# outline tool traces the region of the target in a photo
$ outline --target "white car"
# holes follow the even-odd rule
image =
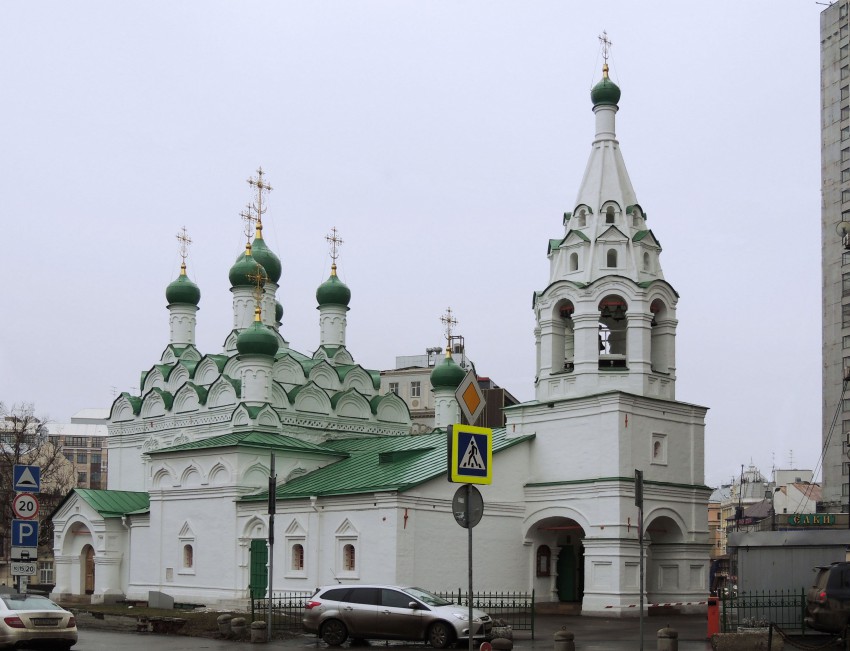
[[[0,647],[19,646],[29,643],[39,643],[54,649],[70,649],[78,640],[75,616],[44,596],[29,594],[2,594],[0,598]]]

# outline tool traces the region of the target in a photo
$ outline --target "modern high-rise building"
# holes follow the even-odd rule
[[[823,466],[823,509],[832,512],[847,510],[850,497],[848,445],[850,434],[850,399],[845,390],[846,378],[850,376],[850,20],[847,0],[841,0],[832,4],[821,13],[821,119],[822,141],[822,349],[823,361],[822,432],[824,449]]]

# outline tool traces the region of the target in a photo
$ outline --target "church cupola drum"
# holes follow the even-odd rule
[[[536,396],[538,400],[583,396],[607,390],[621,390],[644,395],[675,399],[675,345],[677,292],[664,279],[660,263],[661,245],[648,225],[647,214],[637,200],[616,136],[615,121],[621,95],[620,89],[610,78],[606,60],[602,78],[591,90],[592,109],[595,115],[595,135],[586,169],[572,210],[563,215],[563,236],[549,240],[550,279],[546,289],[534,294],[537,357]]]

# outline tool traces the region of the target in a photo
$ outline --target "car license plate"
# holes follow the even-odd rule
[[[35,626],[40,627],[55,627],[59,625],[60,619],[59,618],[45,617],[35,617],[30,619],[31,623]]]

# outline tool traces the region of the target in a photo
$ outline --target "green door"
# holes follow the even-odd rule
[[[250,550],[250,586],[251,597],[256,599],[265,597],[268,584],[268,548],[265,539],[252,539]]]
[[[557,570],[557,587],[559,600],[563,602],[569,602],[576,601],[576,579],[574,550],[571,545],[560,547],[556,568]]]

